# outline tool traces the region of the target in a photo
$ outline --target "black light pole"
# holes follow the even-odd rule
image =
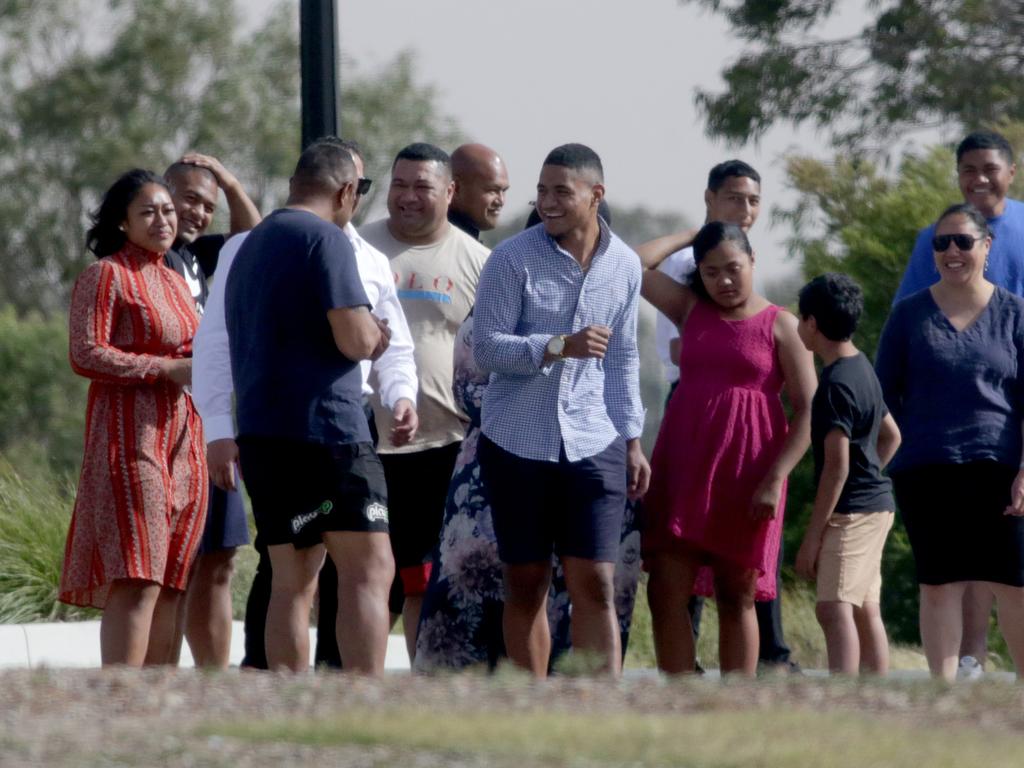
[[[336,17],[335,0],[300,0],[301,109],[302,113],[302,148],[306,147],[318,137],[338,134]]]

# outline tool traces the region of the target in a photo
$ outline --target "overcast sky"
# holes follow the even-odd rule
[[[763,197],[767,206],[752,233],[762,279],[794,270],[784,251],[785,229],[770,226],[770,206],[793,198],[785,192],[782,154],[795,149],[825,157],[828,137],[785,127],[773,131],[759,146],[730,147],[707,138],[693,101],[696,86],[720,90],[719,72],[742,51],[740,42],[729,38],[724,22],[693,4],[667,0],[513,0],[337,0],[341,47],[365,72],[388,61],[401,49],[415,50],[419,81],[437,86],[443,110],[454,116],[469,138],[493,146],[508,162],[512,184],[507,205],[518,212],[531,200],[543,157],[556,145],[575,140],[589,145],[603,157],[609,199],[617,204],[681,211],[695,224],[704,217],[702,194],[710,166],[734,156],[752,163],[763,176]],[[850,33],[862,27],[868,18],[858,3],[844,3],[844,15],[827,30]],[[255,0],[255,11],[271,6],[273,0]]]

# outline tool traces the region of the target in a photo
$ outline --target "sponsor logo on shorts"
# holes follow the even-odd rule
[[[329,500],[325,500],[318,508],[310,512],[297,515],[292,518],[291,525],[293,535],[297,534],[309,523],[320,516],[325,516],[329,514],[333,508],[333,503]]]
[[[375,502],[368,505],[365,510],[366,518],[371,522],[388,522],[389,517],[387,507],[381,503]]]

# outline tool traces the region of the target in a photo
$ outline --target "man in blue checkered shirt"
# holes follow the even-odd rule
[[[555,148],[545,160],[537,187],[537,208],[543,222],[497,246],[484,268],[476,295],[474,353],[478,366],[493,373],[484,397],[479,455],[482,477],[489,494],[499,553],[505,568],[504,634],[507,652],[513,662],[542,678],[547,673],[550,644],[546,606],[553,550],[561,557],[572,607],[573,646],[594,653],[612,676],[622,669],[619,629],[614,608],[614,570],[626,497],[637,498],[646,491],[650,470],[639,443],[645,417],[639,393],[639,360],[636,337],[641,267],[637,255],[614,234],[596,212],[605,192],[601,161],[594,151],[577,143]]]

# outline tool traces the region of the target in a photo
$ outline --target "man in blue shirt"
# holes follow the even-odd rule
[[[993,238],[985,276],[991,282],[1024,297],[1024,203],[1007,197],[1016,169],[1012,147],[1002,135],[989,131],[979,131],[966,136],[956,149],[958,182],[965,201],[975,206],[987,219]],[[894,303],[939,281],[931,243],[935,227],[931,225],[919,231],[908,265],[894,299]]]
[[[337,624],[338,645],[346,669],[369,674],[382,674],[390,621],[386,599],[395,572],[388,533],[387,495],[383,469],[375,452],[363,408],[360,360],[377,358],[388,345],[388,329],[370,313],[352,245],[342,229],[349,222],[358,198],[358,173],[349,151],[335,142],[316,142],[303,152],[291,179],[288,203],[254,228],[238,251],[226,285],[225,314],[236,397],[241,470],[251,498],[260,538],[267,543],[273,573],[266,626],[266,655],[269,668],[302,671],[309,667],[309,614],[326,548],[338,569],[338,592],[346,620]]]
[[[597,211],[605,191],[601,161],[594,151],[577,143],[554,148],[541,169],[536,206],[543,222],[500,244],[484,267],[476,296],[474,354],[479,367],[493,372],[483,403],[480,460],[482,476],[489,492],[499,553],[504,565],[506,590],[503,624],[507,652],[513,662],[542,678],[547,672],[551,641],[545,613],[553,551],[561,556],[572,606],[574,648],[594,653],[606,671],[615,676],[621,669],[620,635],[614,607],[614,570],[626,497],[638,498],[646,491],[650,470],[639,443],[645,417],[639,394],[639,362],[636,335],[641,267],[637,255],[612,233]]]
[[[956,151],[958,182],[965,201],[979,210],[987,219],[993,238],[985,270],[985,278],[1019,296],[1024,296],[1024,203],[1006,196],[1016,172],[1013,148],[1001,134],[991,131],[977,131],[963,138]],[[987,654],[987,635],[994,599],[992,591],[980,583],[974,583],[969,586],[964,599],[964,632],[961,648],[960,677],[973,678],[981,675]],[[938,282],[939,276],[934,260],[932,244],[935,228],[934,223],[919,232],[905,273],[894,298],[895,303]]]

